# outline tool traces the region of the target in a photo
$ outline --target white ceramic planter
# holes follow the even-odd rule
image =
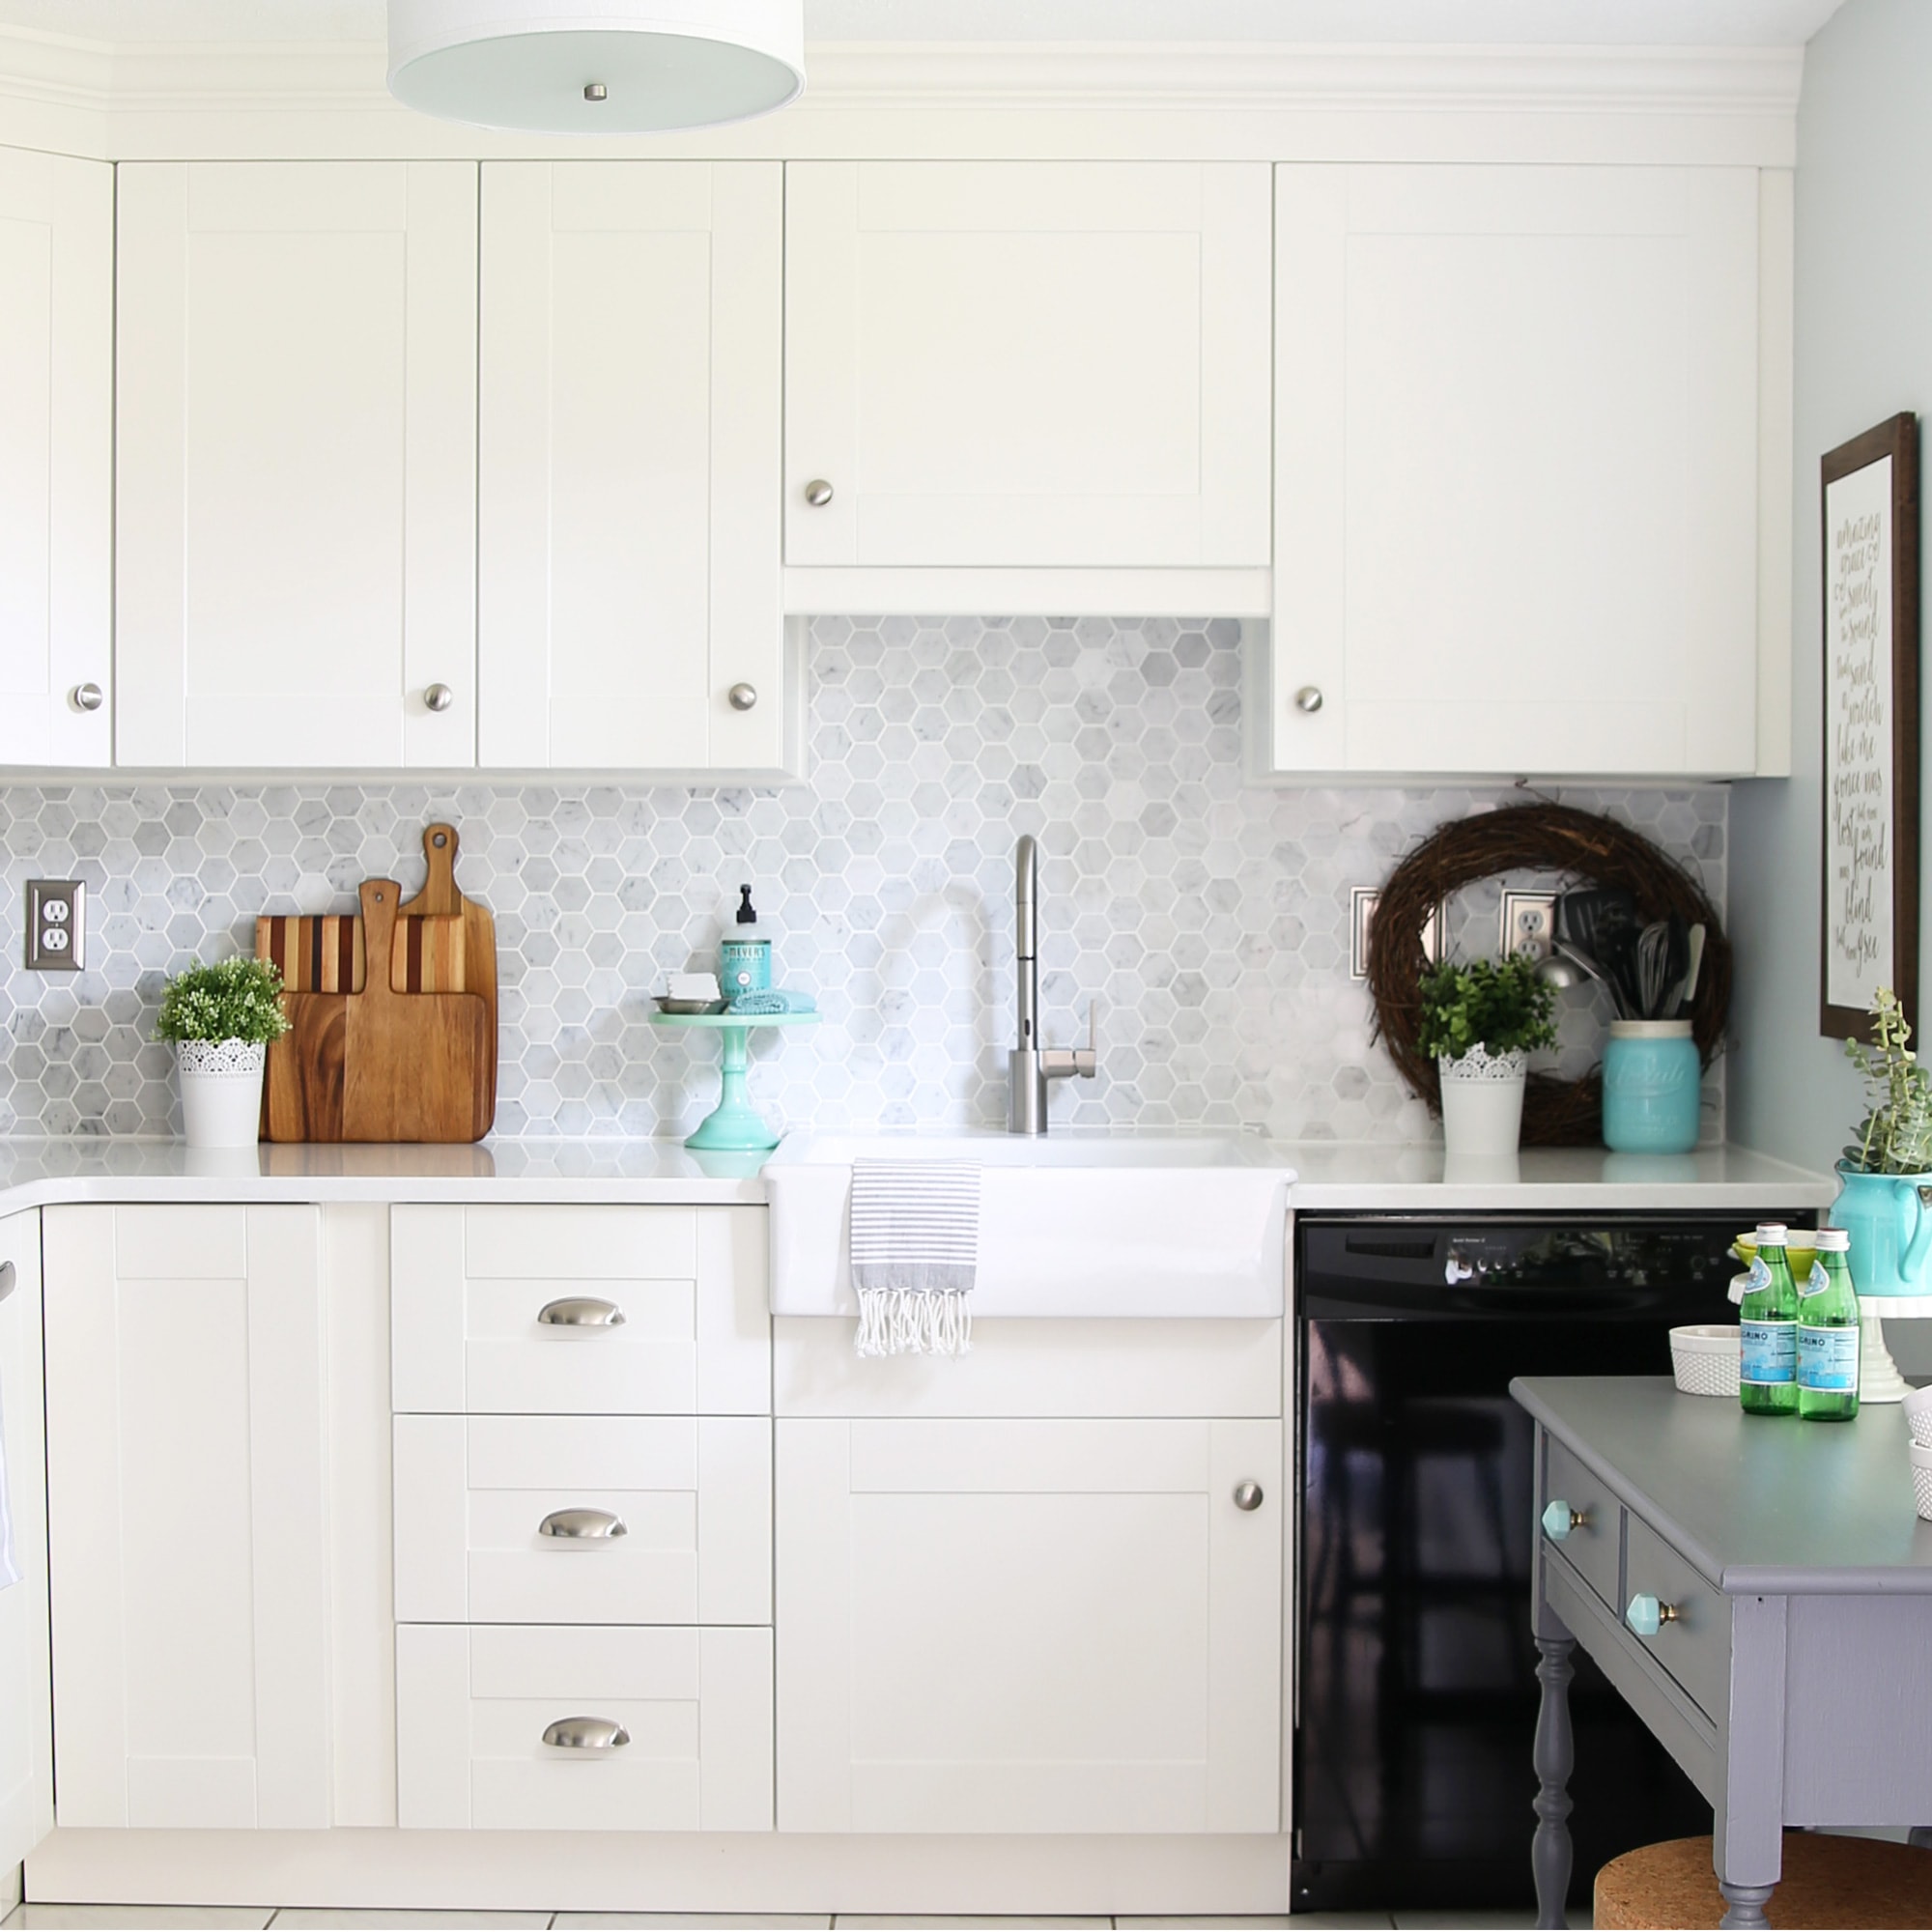
[[[220,1041],[178,1041],[177,1064],[183,1109],[185,1141],[190,1149],[253,1148],[259,1137],[262,1085],[267,1046],[233,1039]]]
[[[1482,1045],[1460,1057],[1438,1059],[1447,1159],[1463,1166],[1471,1161],[1493,1161],[1516,1152],[1519,1145],[1525,1082],[1526,1055],[1520,1051],[1492,1058]]]

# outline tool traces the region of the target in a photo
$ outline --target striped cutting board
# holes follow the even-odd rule
[[[265,916],[257,921],[257,955],[271,961],[281,970],[284,989],[290,992],[361,992],[365,986],[366,965],[362,922],[353,914],[315,916]],[[392,991],[412,993],[466,990],[466,926],[461,916],[442,915],[398,919],[391,950],[390,983]]]

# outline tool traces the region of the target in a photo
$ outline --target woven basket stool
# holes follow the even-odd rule
[[[1783,1932],[1806,1928],[1932,1928],[1932,1851],[1894,1843],[1790,1831],[1782,1838],[1782,1877],[1765,1909],[1770,1924]],[[1627,1853],[1601,1867],[1594,1885],[1594,1920],[1597,1928],[1718,1928],[1726,1909],[1713,1867],[1713,1839],[1707,1835],[1658,1843]]]

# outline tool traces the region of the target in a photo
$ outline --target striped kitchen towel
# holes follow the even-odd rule
[[[849,1250],[851,1273],[861,1309],[856,1351],[864,1357],[912,1353],[961,1354],[971,1350],[970,1295],[977,1272],[980,1174],[976,1163],[944,1161],[856,1160],[853,1164]]]

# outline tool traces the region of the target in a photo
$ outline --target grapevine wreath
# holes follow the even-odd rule
[[[1403,861],[1381,888],[1370,936],[1368,980],[1377,1014],[1377,1032],[1407,1087],[1440,1114],[1437,1064],[1419,1049],[1419,980],[1429,964],[1421,937],[1431,915],[1451,893],[1503,871],[1537,870],[1631,893],[1641,923],[1676,915],[1687,923],[1704,923],[1706,939],[1698,988],[1689,1013],[1702,1064],[1708,1066],[1722,1043],[1732,983],[1732,952],[1708,896],[1685,869],[1640,834],[1597,813],[1539,801],[1444,823]],[[1601,1140],[1601,1066],[1573,1081],[1532,1071],[1527,1081],[1521,1137],[1523,1146],[1593,1146]]]

